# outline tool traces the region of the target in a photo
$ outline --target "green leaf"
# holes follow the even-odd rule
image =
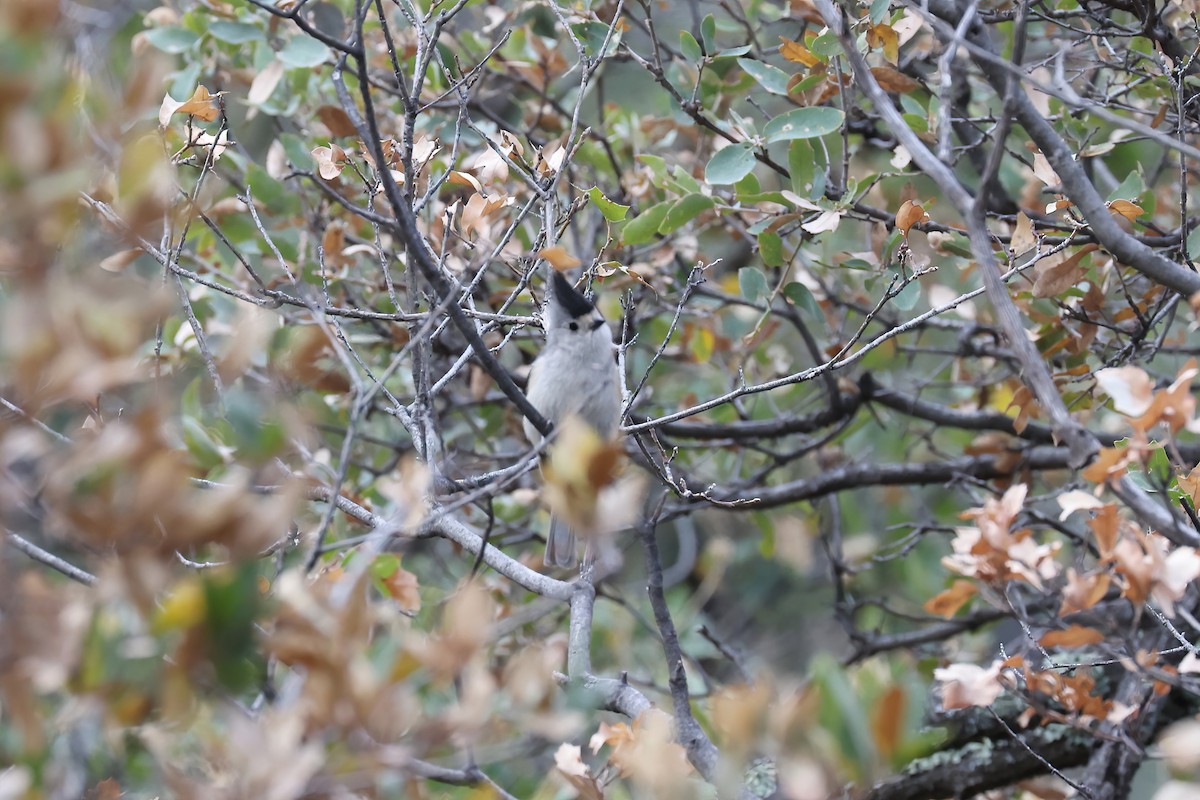
[[[701,37],[705,52],[710,54],[716,52],[715,39],[715,31],[716,25],[714,16],[710,12],[703,20],[701,26]]]
[[[782,240],[778,234],[770,231],[758,235],[759,252],[765,265],[771,267],[780,267],[784,264]]]
[[[659,233],[666,234],[672,232],[693,219],[701,213],[715,206],[713,199],[697,192],[686,196],[671,206],[658,229]]]
[[[766,124],[763,131],[768,142],[773,142],[812,138],[824,135],[839,129],[844,119],[844,113],[839,109],[824,107],[806,107],[792,110],[775,117]]]
[[[786,73],[779,69],[760,61],[748,58],[738,58],[739,65],[759,83],[763,88],[772,93],[786,96],[788,90],[787,88],[790,77]]]
[[[792,189],[797,195],[813,200],[813,178],[815,167],[813,148],[807,140],[797,139],[791,142],[788,149],[788,168],[790,176]]]
[[[643,244],[653,240],[672,205],[672,201],[664,201],[648,208],[632,220],[625,224],[621,234],[624,244],[629,245]]]
[[[184,416],[182,420],[183,426],[183,438],[185,446],[192,457],[203,470],[210,470],[223,464],[225,460],[224,454],[228,449],[219,444],[196,418],[191,416]]]
[[[692,34],[685,30],[680,30],[680,50],[685,59],[692,61],[700,61],[703,57],[703,53],[699,44]]]
[[[646,154],[638,155],[636,160],[646,165],[652,171],[654,185],[660,186],[667,180],[667,171],[665,159],[659,156]]]
[[[243,44],[258,40],[265,40],[265,36],[262,30],[256,26],[247,23],[219,20],[208,25],[208,33],[218,40],[230,44]]]
[[[739,288],[744,298],[751,302],[758,302],[765,299],[770,291],[765,273],[757,267],[743,267],[738,272]]]
[[[1120,199],[1135,201],[1146,191],[1146,186],[1144,180],[1138,170],[1134,170],[1129,172],[1121,184],[1112,191],[1107,199],[1110,201]]]
[[[784,296],[796,306],[818,320],[823,317],[820,307],[810,290],[801,283],[797,282],[787,283],[783,289]]]
[[[705,180],[710,184],[717,185],[737,183],[754,169],[756,160],[752,145],[743,142],[727,146],[716,152],[709,161],[705,170]]]
[[[297,35],[290,39],[284,47],[277,54],[278,58],[289,68],[315,67],[325,62],[329,56],[329,49],[323,44],[314,38],[304,35]]]
[[[873,0],[870,7],[869,16],[872,23],[876,25],[880,24],[886,17],[890,7],[890,0]]]
[[[608,222],[619,222],[625,219],[631,206],[619,204],[607,198],[597,186],[587,190],[586,194],[594,205],[599,209]]]
[[[681,165],[676,165],[672,173],[672,177],[685,194],[696,193],[700,193],[702,188],[701,185],[688,171],[683,169]]]
[[[736,47],[724,49],[712,56],[713,59],[722,59],[742,56],[751,51],[751,45],[744,45]]]
[[[595,21],[587,21],[572,25],[572,29],[585,48],[588,56],[595,57],[601,57],[612,53],[620,41],[620,34],[619,30],[613,32],[612,38],[608,40],[607,52],[602,54],[600,51],[608,37],[609,26],[601,22]]]
[[[865,709],[855,694],[852,684],[845,669],[830,654],[822,653],[814,657],[809,668],[813,686],[819,699],[819,713],[822,730],[830,735],[836,742],[843,757],[850,764],[875,764],[876,754]]]
[[[842,50],[841,45],[836,35],[831,31],[827,29],[810,42],[809,49],[814,53],[823,56],[828,59],[842,54]]]
[[[179,54],[190,50],[200,39],[199,35],[189,30],[175,26],[164,26],[150,29],[145,32],[147,40],[156,48],[164,52],[172,54]]]

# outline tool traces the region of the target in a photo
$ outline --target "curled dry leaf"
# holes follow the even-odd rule
[[[193,116],[208,122],[215,120],[220,112],[215,102],[220,93],[213,95],[204,85],[198,85],[191,97],[183,101],[176,101],[169,94],[165,95],[159,111],[159,126],[165,128],[171,116],[176,113],[181,113]]]
[[[906,200],[896,212],[896,227],[906,238],[913,226],[930,218],[922,205],[912,200]]]
[[[311,152],[318,169],[318,173],[324,180],[335,180],[346,167],[346,153],[339,145],[333,143],[329,146],[317,146]]]

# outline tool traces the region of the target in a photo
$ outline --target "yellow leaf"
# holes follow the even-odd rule
[[[898,51],[899,43],[898,36],[894,29],[888,24],[871,25],[866,34],[868,44],[872,47],[878,47],[882,49],[886,60],[894,64],[898,64]]]
[[[152,627],[155,632],[162,632],[190,628],[204,620],[207,610],[203,588],[200,581],[192,576],[179,582],[163,601],[155,615]]]
[[[782,36],[779,36],[781,43],[779,49],[781,54],[788,61],[801,64],[807,67],[812,67],[822,62],[803,45],[799,43]]]

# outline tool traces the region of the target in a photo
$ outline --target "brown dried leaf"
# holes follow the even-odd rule
[[[332,105],[323,105],[317,109],[316,113],[321,122],[325,125],[331,135],[335,137],[343,137],[356,136],[358,133],[349,117],[342,108]]]
[[[1066,585],[1063,590],[1063,598],[1058,615],[1063,616],[1092,607],[1102,599],[1107,591],[1111,581],[1111,577],[1107,571],[1099,571],[1081,575],[1073,568],[1067,570]]]
[[[1019,256],[1036,247],[1037,241],[1030,218],[1023,212],[1019,212],[1010,242],[1010,250],[1014,256]]]
[[[907,237],[910,230],[913,226],[929,218],[923,206],[913,200],[905,200],[896,213],[896,228],[901,231],[902,235]]]
[[[1085,269],[1079,264],[1082,258],[1098,248],[1094,243],[1082,247],[1074,253],[1068,256],[1064,253],[1059,253],[1041,260],[1035,268],[1038,276],[1032,289],[1033,296],[1039,298],[1056,296],[1077,284],[1082,279]]]
[[[921,84],[916,80],[889,66],[871,67],[871,72],[882,89],[889,93],[902,94],[908,93],[920,88]]]

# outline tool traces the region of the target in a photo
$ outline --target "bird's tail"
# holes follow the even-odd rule
[[[567,568],[573,567],[576,562],[576,538],[575,533],[567,523],[551,515],[547,539],[544,562],[548,566]]]

